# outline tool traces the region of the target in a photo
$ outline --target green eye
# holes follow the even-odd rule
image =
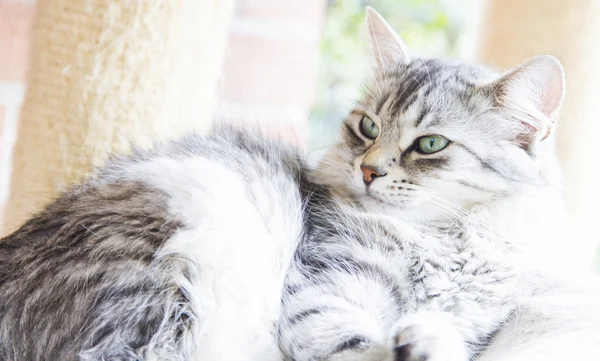
[[[370,139],[375,139],[378,137],[379,133],[379,127],[377,126],[373,120],[366,116],[363,116],[359,125],[361,133],[366,137]]]
[[[418,141],[418,150],[425,154],[432,154],[440,151],[447,147],[450,141],[444,137],[439,135],[431,135],[429,136],[421,137]]]

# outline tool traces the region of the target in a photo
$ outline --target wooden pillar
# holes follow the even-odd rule
[[[558,149],[565,180],[565,198],[573,223],[564,244],[565,250],[577,248],[579,262],[591,263],[598,239],[598,205],[600,201],[600,160],[596,138],[600,131],[600,23],[600,2],[592,0],[489,0],[481,22],[478,56],[480,61],[503,68],[513,67],[533,55],[546,53],[556,55],[564,65],[566,73],[566,95],[557,130]]]
[[[191,129],[207,129],[216,104],[216,86],[222,63],[228,28],[233,8],[233,0],[146,0],[142,1],[120,0],[39,0],[33,34],[28,85],[12,161],[11,192],[6,211],[6,231],[13,230],[63,189],[86,178],[92,168],[103,164],[109,154],[128,152],[130,142],[140,146],[148,146],[154,141],[175,137]]]

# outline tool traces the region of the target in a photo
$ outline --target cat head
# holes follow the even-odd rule
[[[554,158],[550,139],[564,95],[564,74],[560,62],[552,56],[536,56],[509,72],[500,74],[485,67],[411,56],[403,42],[379,14],[368,8],[366,21],[374,63],[374,80],[342,126],[340,139],[320,164],[318,174],[323,181],[350,192],[362,203],[390,208],[410,218],[446,218],[474,205],[481,205],[519,194],[529,187],[545,186],[547,161]]]

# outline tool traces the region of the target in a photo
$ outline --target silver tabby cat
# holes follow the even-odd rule
[[[539,292],[539,287],[549,287],[541,273],[548,270],[546,262],[561,262],[546,252],[559,234],[562,219],[557,168],[551,133],[565,92],[562,65],[552,56],[537,56],[502,76],[484,67],[411,57],[402,42],[381,17],[369,9],[368,26],[376,62],[374,83],[343,124],[341,139],[316,171],[315,180],[333,194],[315,193],[307,208],[309,221],[286,281],[278,336],[284,353],[293,361],[334,360],[457,361],[490,357],[484,353],[499,331],[518,318],[521,301]],[[600,356],[600,343],[592,354]]]
[[[204,137],[194,136],[112,161],[89,181],[60,197],[16,232],[0,241],[0,361],[128,360],[211,361],[401,360],[462,361],[475,357],[483,361],[591,359],[600,354],[600,315],[595,306],[600,297],[597,291],[558,280],[548,273],[561,259],[552,252],[561,218],[552,130],[564,92],[563,68],[553,57],[536,57],[503,76],[481,67],[410,57],[396,33],[371,9],[367,21],[374,52],[376,82],[342,126],[340,140],[314,172],[306,168],[298,151],[252,132],[221,128]]]

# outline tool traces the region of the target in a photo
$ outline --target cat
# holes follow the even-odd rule
[[[537,56],[503,75],[484,67],[412,56],[398,35],[374,10],[368,9],[367,25],[375,61],[375,81],[344,123],[339,141],[326,156],[312,178],[320,185],[308,203],[305,231],[288,274],[282,298],[282,314],[278,326],[278,339],[286,360],[303,361],[466,361],[477,357],[495,359],[493,341],[500,331],[513,327],[513,334],[523,338],[537,331],[521,309],[541,295],[560,294],[560,283],[547,276],[551,270],[544,263],[561,260],[543,252],[552,248],[551,241],[557,239],[563,219],[558,166],[554,152],[553,131],[564,95],[564,72],[559,60],[550,56]],[[600,356],[600,339],[589,340],[587,351]],[[598,317],[587,324],[587,337],[599,330]],[[540,318],[538,332],[548,329],[548,319]],[[504,343],[500,351],[509,354],[511,343]],[[532,360],[532,353],[522,358],[515,359]],[[563,343],[572,356],[575,350]],[[530,322],[525,326],[519,324],[524,318]]]
[[[339,143],[314,172],[306,166],[300,151],[252,131],[219,127],[207,136],[194,135],[111,161],[87,182],[68,191],[10,235],[0,241],[0,361],[139,360],[201,361],[208,360],[414,360],[457,360],[481,351],[481,361],[503,360],[501,356],[513,351],[513,360],[525,360],[518,352],[550,345],[573,354],[572,347],[561,347],[546,331],[574,318],[567,311],[534,327],[549,300],[526,297],[533,293],[563,301],[569,296],[564,285],[534,272],[552,262],[535,263],[517,236],[528,235],[536,253],[551,256],[533,240],[546,241],[559,221],[553,210],[560,200],[554,191],[556,179],[551,130],[561,102],[564,84],[560,64],[551,57],[535,58],[502,77],[484,68],[408,57],[404,45],[380,16],[367,10],[379,80],[342,127]],[[407,109],[422,115],[420,127],[440,127],[436,133],[418,134]],[[481,91],[465,109],[463,96],[468,88]],[[581,322],[560,334],[598,326]],[[573,313],[594,302],[571,302]],[[387,152],[395,141],[398,156]],[[526,259],[528,272],[518,273]],[[388,113],[397,106],[398,117]],[[516,321],[529,320],[526,328]],[[511,337],[521,340],[517,348]]]

